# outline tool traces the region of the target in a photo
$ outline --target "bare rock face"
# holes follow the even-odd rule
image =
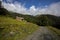
[[[45,27],[40,27],[39,30],[38,30],[31,35],[30,35],[24,40],[60,40],[60,37],[57,35],[53,33],[48,29]]]

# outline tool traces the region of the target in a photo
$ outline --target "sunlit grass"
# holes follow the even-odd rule
[[[18,21],[15,19],[9,18],[11,17],[0,16],[0,30],[1,28],[0,32],[1,30],[0,35],[0,40],[22,40],[23,39],[28,35],[32,33],[39,28],[38,27],[38,26],[32,23],[27,22],[23,21]]]

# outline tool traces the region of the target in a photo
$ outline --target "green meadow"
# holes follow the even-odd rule
[[[39,28],[38,25],[24,21],[18,21],[15,19],[13,19],[9,17],[4,16],[0,16],[0,40],[21,40],[25,38],[25,36],[26,38],[28,34],[29,35],[33,33],[33,32]]]

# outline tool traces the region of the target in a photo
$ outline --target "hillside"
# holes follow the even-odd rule
[[[38,26],[32,23],[31,23],[24,21],[18,21],[15,19],[9,18],[11,17],[4,16],[0,16],[0,40],[22,40],[23,39],[28,35],[32,33],[39,28],[38,27]]]
[[[38,19],[37,24],[41,26],[52,26],[56,28],[60,29],[60,16],[58,16],[47,14],[43,14],[41,15],[37,15],[36,18]]]
[[[19,20],[13,19],[14,18],[8,17],[8,16],[0,16],[0,40],[40,40],[41,39],[41,40],[48,40],[49,39],[49,40],[60,40],[59,37],[60,37],[60,30],[57,29],[49,26],[48,27],[46,26],[46,27],[43,27],[43,26],[42,27],[41,26],[39,27],[39,26],[37,26],[36,24],[30,23],[26,21],[18,21]],[[47,36],[49,36],[47,37]],[[49,37],[49,38],[48,38]]]
[[[52,26],[57,28],[60,29],[60,16],[58,16],[47,14],[43,14],[34,16],[30,15],[26,15],[15,13],[11,13],[9,14],[10,16],[11,17],[15,19],[17,17],[15,16],[23,17],[26,21],[31,22],[40,26],[48,26],[46,25]],[[57,26],[58,26],[59,27],[57,27]]]

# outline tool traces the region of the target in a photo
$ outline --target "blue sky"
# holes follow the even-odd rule
[[[25,3],[25,6],[29,8],[29,7],[33,5],[37,7],[43,6],[47,5],[47,6],[51,4],[51,3],[55,3],[60,1],[60,0],[17,0],[23,4]]]
[[[60,0],[2,0],[3,3],[2,4],[4,7],[5,8],[10,11],[11,11],[23,14],[35,15],[42,14],[49,14],[56,15],[60,16]]]
[[[16,1],[22,4],[25,4],[25,7],[28,8],[32,6],[33,5],[36,7],[44,7],[49,5],[53,3],[60,2],[60,0],[13,0],[12,3],[14,3]],[[10,3],[6,0],[2,0],[4,1]]]

